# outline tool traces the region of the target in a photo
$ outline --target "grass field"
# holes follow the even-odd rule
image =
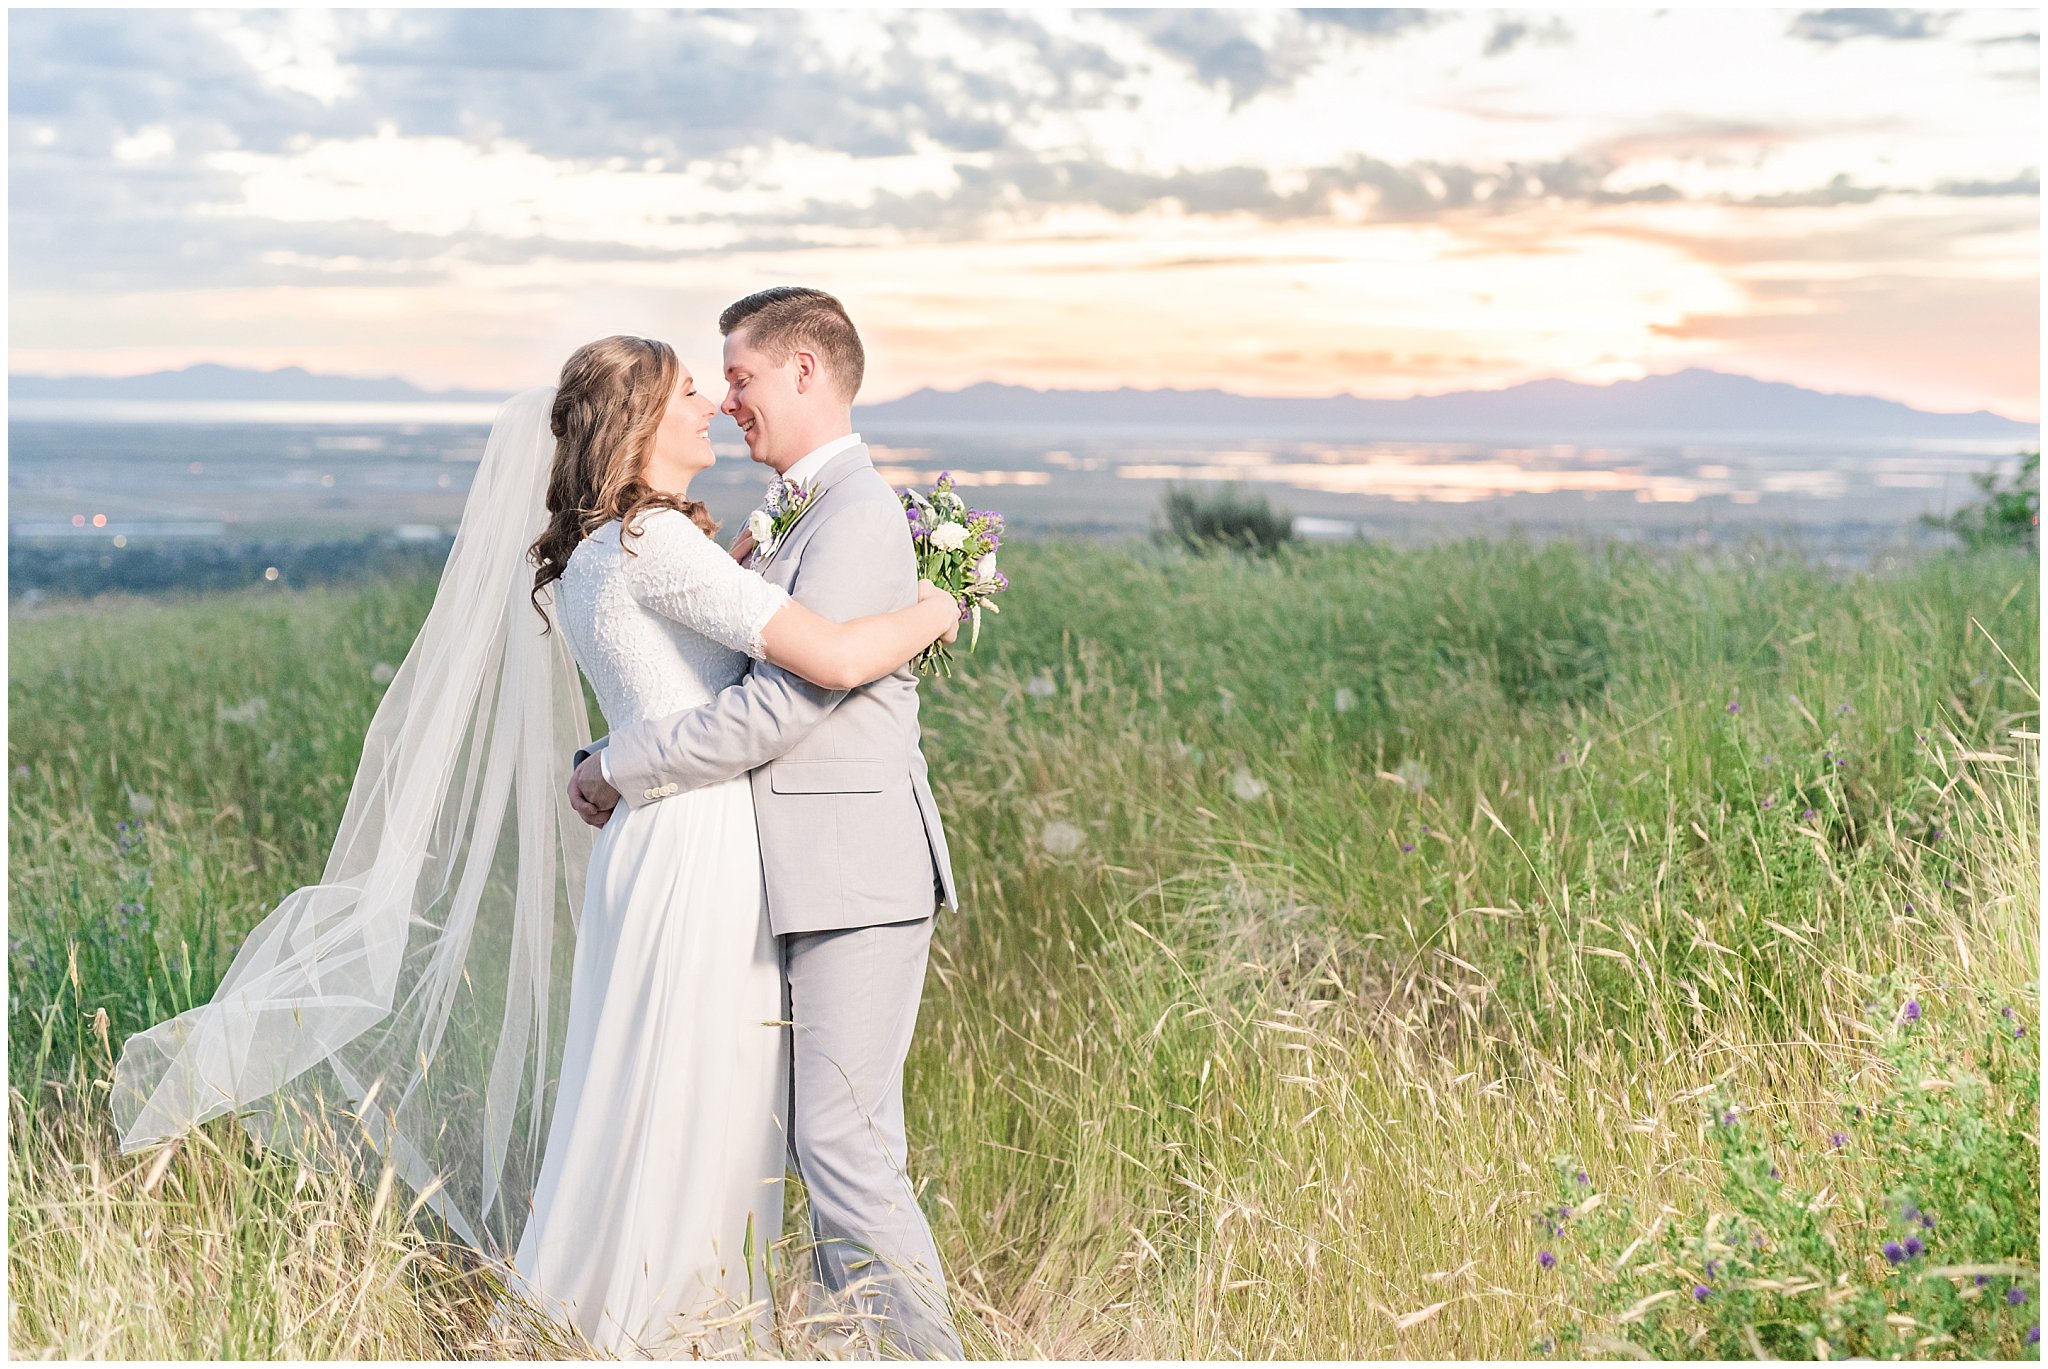
[[[964,911],[940,927],[909,1082],[912,1151],[973,1355],[1016,1357],[1485,1357],[1583,1353],[2032,1355],[2038,1285],[2038,563],[1978,552],[1848,576],[1765,552],[1682,556],[1478,540],[1421,550],[1322,546],[1264,559],[1043,544],[1004,550],[1014,588],[980,653],[925,691],[926,744],[961,877]],[[441,1357],[518,1352],[484,1333],[485,1282],[406,1223],[408,1193],[367,1189],[259,1153],[225,1120],[161,1157],[114,1155],[104,1081],[123,1036],[210,994],[241,932],[321,868],[387,664],[400,661],[433,591],[428,583],[52,606],[13,615],[10,669],[10,1339],[16,1355]]]

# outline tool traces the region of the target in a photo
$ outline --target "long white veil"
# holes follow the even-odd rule
[[[549,426],[552,388],[518,394],[499,409],[430,613],[374,716],[339,831],[319,883],[294,891],[249,934],[211,1001],[128,1039],[117,1067],[110,1102],[125,1154],[233,1110],[264,1143],[328,1163],[339,1140],[364,1167],[391,1166],[464,1243],[509,1257],[527,1217],[554,1095],[573,945],[592,837],[564,795],[571,753],[590,738],[582,690],[562,632],[545,633],[529,599],[534,573],[525,553],[545,522],[544,493],[555,444]]]

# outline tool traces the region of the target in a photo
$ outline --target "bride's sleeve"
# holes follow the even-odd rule
[[[641,537],[624,539],[627,581],[637,602],[721,644],[759,660],[766,654],[762,635],[769,620],[790,600],[787,591],[739,565],[692,521],[679,511],[662,509],[640,518]]]

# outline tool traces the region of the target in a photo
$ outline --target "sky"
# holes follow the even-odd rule
[[[9,14],[10,371],[118,375],[213,361],[500,389],[548,382],[579,343],[617,331],[665,337],[699,375],[719,370],[718,311],[770,284],[817,284],[844,299],[867,344],[866,402],[987,380],[1044,387],[1211,387],[1256,394],[1395,396],[1503,386],[1548,375],[1599,383],[1693,366],[2039,421],[2039,28],[2035,9],[1975,10],[758,10],[36,11]]]

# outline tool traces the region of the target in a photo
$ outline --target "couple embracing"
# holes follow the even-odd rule
[[[938,908],[957,905],[947,847],[920,748],[916,680],[906,663],[959,626],[959,603],[918,576],[902,507],[850,425],[864,354],[846,310],[824,291],[782,286],[741,299],[722,314],[726,395],[716,406],[665,343],[615,336],[579,349],[554,389],[518,395],[501,408],[428,620],[377,712],[326,875],[288,898],[248,937],[213,1000],[128,1040],[112,1097],[124,1151],[172,1138],[204,1118],[235,1110],[258,1138],[311,1157],[342,1116],[362,1138],[354,1163],[396,1170],[460,1240],[503,1261],[508,1287],[600,1348],[627,1355],[706,1355],[765,1348],[773,1332],[766,1255],[781,1233],[785,1155],[806,1184],[823,1314],[856,1353],[961,1358],[935,1245],[907,1172],[902,1080]],[[739,424],[753,460],[772,469],[774,521],[722,551],[690,481],[714,462],[707,426],[721,408]],[[591,743],[576,668],[599,700],[609,736]]]

